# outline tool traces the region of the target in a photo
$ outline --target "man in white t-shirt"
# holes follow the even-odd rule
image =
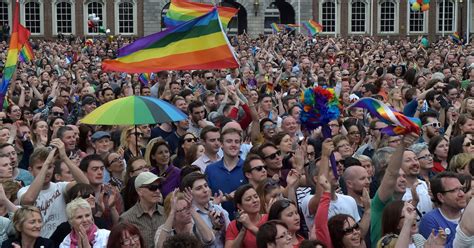
[[[66,208],[65,199],[65,195],[68,190],[77,183],[89,183],[87,178],[77,166],[67,156],[64,143],[59,139],[53,139],[50,144],[54,148],[51,150],[47,148],[36,148],[30,158],[29,170],[35,178],[30,186],[21,188],[18,193],[18,198],[21,205],[33,205],[38,207],[41,211],[43,219],[43,226],[41,230],[41,236],[46,238],[50,237],[59,225],[67,220],[65,209]],[[61,182],[57,183],[51,182],[54,168],[54,163],[56,159],[61,159],[67,165],[73,176],[76,182]],[[59,158],[55,158],[56,154],[59,154]]]

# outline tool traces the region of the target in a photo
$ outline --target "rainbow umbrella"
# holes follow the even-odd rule
[[[81,123],[96,125],[136,125],[161,123],[174,122],[186,119],[188,116],[179,109],[165,101],[153,97],[143,96],[130,96],[111,101],[99,107],[90,113],[81,120]]]

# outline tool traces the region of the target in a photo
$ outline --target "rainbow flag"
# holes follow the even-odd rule
[[[29,31],[25,28],[20,27],[19,18],[19,0],[16,0],[15,9],[13,15],[13,27],[10,39],[9,47],[5,64],[3,71],[3,76],[2,81],[0,85],[0,102],[3,103],[11,81],[14,74],[16,70],[18,60],[19,50],[27,40],[29,37]],[[3,106],[0,107],[3,109]]]
[[[299,24],[283,24],[285,28],[286,29],[290,31],[292,31],[296,29],[297,27],[301,27],[300,26]]]
[[[161,32],[147,36],[137,40],[131,44],[119,49],[117,59],[111,60],[103,60],[102,67],[104,71],[115,71],[131,73],[156,72],[166,70],[198,70],[228,68],[235,68],[239,66],[228,40],[222,30],[218,15],[217,8],[205,15],[175,27],[167,29]]]
[[[273,23],[271,23],[271,27],[274,33],[277,33],[282,31],[281,26],[281,24]]]
[[[141,73],[139,77],[139,81],[144,85],[142,86],[148,86],[149,82],[151,78],[151,73]]]
[[[322,32],[323,30],[323,26],[320,24],[311,19],[310,20],[302,22],[303,29],[304,28],[305,28],[310,36],[314,36],[317,34]]]
[[[34,58],[34,54],[32,49],[30,43],[27,41],[22,48],[19,55],[19,60],[22,62],[26,62],[26,63],[30,61]]]
[[[192,2],[185,0],[172,0],[167,13],[164,18],[164,22],[167,27],[174,27],[188,21],[204,15],[213,10],[214,6],[210,4]],[[237,14],[238,10],[234,8],[228,7],[217,7],[220,20],[225,31],[231,19]]]
[[[463,43],[461,42],[461,38],[459,34],[457,33],[459,32],[454,32],[454,33],[450,35],[450,37],[454,43],[459,44]]]
[[[396,111],[381,101],[377,100],[373,98],[369,98],[365,97],[360,99],[356,102],[349,106],[349,108],[356,107],[367,109],[371,114],[373,116],[384,122],[390,126],[382,129],[381,131],[387,135],[392,136],[406,134],[413,132],[420,134],[421,121],[417,118],[408,117],[399,112]]]

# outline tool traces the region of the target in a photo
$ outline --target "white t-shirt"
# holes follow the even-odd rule
[[[359,215],[356,201],[352,197],[336,193],[337,199],[333,201],[331,200],[328,212],[328,219],[337,214],[347,214],[353,217],[357,223],[361,220]],[[309,202],[313,196],[312,194],[308,194],[303,198],[301,200],[301,204],[300,206],[309,230],[311,230],[312,226],[314,222],[314,215],[310,214],[308,206]]]
[[[416,189],[417,193],[419,197],[419,202],[417,206],[417,208],[421,213],[423,215],[433,210],[433,204],[429,195],[428,187],[426,183],[422,180],[418,179],[419,184]],[[411,189],[406,187],[406,191],[402,198],[403,201],[407,201],[412,199]]]
[[[66,206],[65,200],[66,188],[69,182],[62,182],[56,183],[50,182],[50,186],[45,190],[41,190],[38,196],[34,205],[40,209],[43,219],[43,226],[41,230],[41,236],[45,238],[49,238],[54,232],[59,225],[67,220],[66,211],[65,212]],[[22,197],[30,186],[22,187],[18,192],[18,198],[21,204]]]

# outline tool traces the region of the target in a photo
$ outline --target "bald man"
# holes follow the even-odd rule
[[[364,188],[368,189],[370,184],[369,176],[365,168],[361,166],[355,165],[356,166],[351,166],[346,169],[343,174],[343,177],[346,184],[347,190],[347,194],[356,200],[360,212],[360,208],[363,206],[362,201],[363,190]]]
[[[365,239],[368,248],[370,245],[370,232],[368,232],[370,224],[370,199],[368,193],[368,191],[370,184],[369,176],[366,169],[361,166],[356,165],[348,167],[344,172],[343,175],[347,190],[347,194],[353,198],[356,202],[358,211],[360,216],[362,216],[360,223],[359,223],[364,233],[366,234]],[[366,198],[365,205],[364,203],[363,194],[364,196],[364,190],[367,190]]]

